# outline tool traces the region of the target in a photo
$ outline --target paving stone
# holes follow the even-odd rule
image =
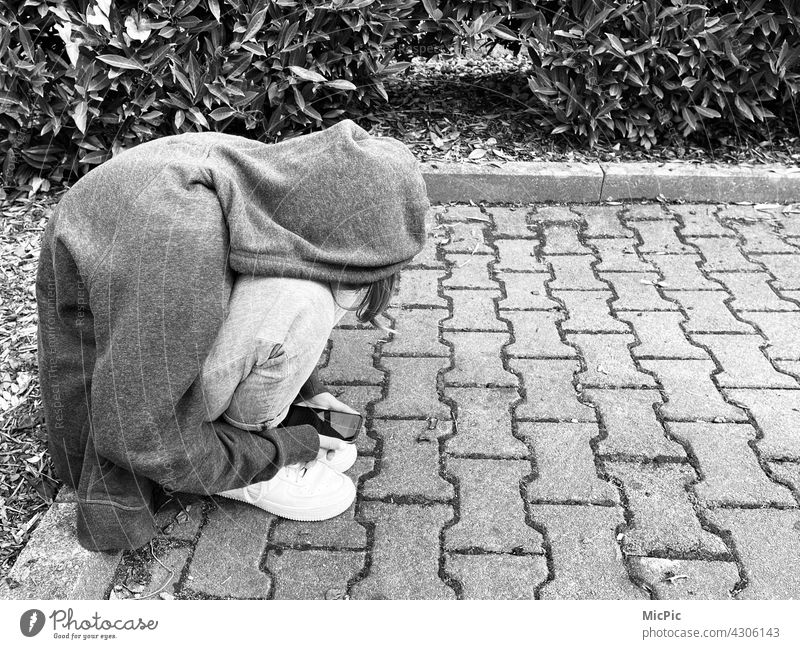
[[[755,329],[751,325],[736,319],[724,301],[731,297],[728,293],[721,291],[679,291],[665,290],[664,295],[669,299],[677,300],[688,316],[687,321],[684,325],[684,330],[688,333],[708,332],[713,333],[755,333]]]
[[[345,592],[349,580],[353,578],[363,569],[365,562],[365,552],[301,550],[270,550],[266,556],[266,567],[275,577],[275,589],[273,597],[277,600],[318,600],[327,599],[326,594],[331,591]]]
[[[718,210],[718,216],[720,221],[727,223],[734,219],[749,219],[766,218],[768,213],[756,210],[754,205],[721,204],[717,206]]]
[[[475,289],[484,288],[498,288],[498,283],[491,279],[489,267],[495,260],[493,256],[483,255],[453,254],[446,254],[445,258],[450,266],[451,276],[441,282],[444,287],[454,287]],[[435,305],[447,306],[442,298],[441,305],[438,301]],[[433,288],[434,296],[437,290]],[[420,291],[425,290],[421,286]]]
[[[365,498],[380,499],[390,496],[424,498],[430,500],[448,500],[454,496],[453,486],[439,475],[439,449],[438,438],[451,432],[450,426],[440,421],[435,429],[429,430],[426,422],[415,420],[406,421],[398,420],[376,420],[374,427],[376,437],[383,441],[381,458],[377,466],[377,475],[363,481],[362,493]],[[424,442],[419,439],[421,434],[424,434]]]
[[[670,205],[671,211],[675,213],[683,223],[681,232],[684,236],[723,237],[736,237],[736,233],[730,229],[721,225],[715,216],[716,206],[704,204],[689,204],[679,205]]]
[[[794,492],[796,500],[800,503],[800,462],[791,463],[789,462],[769,462],[769,467],[775,477],[788,485],[790,489]]]
[[[519,433],[531,447],[535,462],[535,478],[527,484],[527,499],[533,503],[574,503],[604,505],[614,505],[619,503],[618,491],[612,484],[598,477],[590,441],[600,435],[596,424],[568,423],[520,422]]]
[[[444,298],[438,295],[438,282],[445,275],[445,271],[439,270],[405,269],[401,275],[398,291],[392,300],[392,304],[407,306],[414,305],[448,307]]]
[[[375,524],[374,545],[369,573],[365,578],[352,586],[351,594],[354,599],[453,599],[456,595],[451,588],[443,583],[439,576],[439,532],[453,516],[452,508],[442,505],[430,505],[426,506],[408,505],[399,506],[382,503],[363,503],[362,519]]]
[[[161,529],[163,536],[172,540],[193,541],[196,537],[202,521],[203,511],[203,497],[196,494],[175,493],[174,497],[164,503],[156,513],[156,524]]]
[[[321,381],[326,384],[367,384],[380,385],[383,380],[383,373],[373,365],[373,352],[378,341],[388,337],[385,333],[377,329],[336,329],[331,332],[330,338],[332,345],[328,362],[326,366],[320,370],[319,375]]]
[[[625,219],[628,220],[646,221],[651,220],[670,220],[674,217],[667,211],[662,204],[657,202],[651,203],[631,203],[626,205],[626,210]]]
[[[758,427],[763,434],[763,438],[755,443],[761,456],[768,459],[791,459],[800,460],[800,437],[797,433],[800,429],[800,391],[794,390],[736,389],[727,389],[723,392],[732,401],[746,408],[753,416]]]
[[[734,297],[730,307],[735,311],[754,310],[787,311],[800,311],[798,304],[781,298],[767,283],[771,278],[767,273],[732,273],[709,273],[711,277],[723,283],[727,289]]]
[[[538,245],[538,241],[534,240],[522,239],[518,240],[512,239],[499,239],[494,242],[499,254],[499,260],[496,265],[497,270],[511,270],[525,272],[547,272],[547,268],[545,264],[536,259],[536,249]]]
[[[761,270],[758,265],[746,259],[739,249],[737,240],[728,238],[716,238],[686,237],[687,242],[692,244],[699,249],[705,260],[702,266],[703,271],[748,271],[753,272]]]
[[[521,309],[551,310],[559,307],[558,303],[548,296],[545,284],[552,276],[548,273],[507,273],[499,272],[498,277],[503,282],[507,296],[499,301],[500,310]]]
[[[531,471],[531,462],[510,460],[447,458],[445,464],[447,472],[457,479],[459,498],[459,521],[444,531],[444,547],[446,551],[477,549],[495,552],[520,552],[544,554],[542,534],[526,524],[524,503],[521,496],[520,483]]]
[[[706,558],[710,556],[723,556],[730,559],[730,553],[721,538],[703,529],[687,493],[687,487],[698,478],[691,466],[684,464],[635,464],[619,462],[605,462],[604,465],[609,474],[622,483],[628,506],[633,516],[633,523],[624,533],[622,544],[623,552],[627,555],[645,556],[652,555],[679,555],[683,557]]]
[[[442,321],[442,328],[446,330],[475,330],[508,331],[507,324],[497,319],[494,300],[500,298],[501,294],[499,290],[474,290],[456,289],[446,291],[445,294],[452,299],[452,317],[447,318]]]
[[[441,214],[441,218],[442,222],[451,223],[466,222],[472,219],[485,219],[488,217],[483,212],[481,208],[477,206],[467,205],[448,205]]]
[[[440,248],[437,244],[441,237],[433,236],[437,234],[441,231],[438,229],[434,231],[428,231],[426,242],[421,252],[413,258],[404,270],[404,275],[408,270],[415,269],[443,269],[447,266],[441,258],[439,260]]]
[[[486,242],[485,235],[491,225],[487,216],[481,214],[480,218],[486,221],[447,222],[443,230],[448,237],[448,241],[442,246],[443,250],[448,253],[456,253],[461,252],[473,254],[493,254],[493,250]]]
[[[652,264],[639,258],[636,248],[636,241],[632,239],[591,239],[588,244],[594,249],[595,253],[602,260],[594,267],[598,271],[652,272],[654,268]]]
[[[742,247],[746,253],[797,253],[797,248],[788,244],[780,238],[779,231],[776,226],[766,221],[760,220],[751,222],[735,221],[725,222],[728,226],[735,230],[743,239]]]
[[[563,332],[605,332],[609,333],[618,332],[628,332],[630,329],[628,325],[612,317],[608,303],[614,297],[610,291],[553,291],[552,295],[563,303],[567,310],[568,317],[561,326]]]
[[[692,334],[692,339],[708,348],[724,370],[715,377],[719,387],[729,387],[800,388],[800,384],[792,377],[777,372],[760,348],[765,342],[761,335]]]
[[[708,518],[720,528],[730,531],[737,552],[742,561],[748,583],[737,599],[771,600],[800,598],[800,514],[798,510],[734,509],[722,509],[708,512]]]
[[[381,397],[381,388],[377,386],[330,386],[329,390],[333,396],[352,407],[359,413],[366,414],[367,410],[367,405],[372,402],[377,402]],[[372,454],[374,451],[374,441],[365,434],[363,430],[356,440],[357,450],[359,454]]]
[[[392,328],[397,331],[388,342],[383,345],[381,354],[404,355],[418,355],[449,356],[449,348],[439,340],[440,332],[440,322],[450,314],[446,309],[406,309],[392,308],[387,311],[393,320]]]
[[[447,554],[445,560],[445,569],[462,584],[463,598],[471,600],[502,600],[535,599],[536,589],[547,579],[548,573],[546,559],[541,556],[518,556],[499,554]]]
[[[664,311],[677,310],[678,306],[674,303],[664,300],[657,291],[655,284],[659,279],[656,273],[626,273],[602,272],[599,277],[610,282],[617,296],[611,306],[616,311],[632,310],[637,311]]]
[[[788,212],[784,213],[781,211],[774,216],[780,226],[783,236],[800,237],[800,216],[797,212],[793,213]]]
[[[779,370],[783,372],[791,375],[800,380],[800,361],[787,361],[775,361],[775,365]]]
[[[660,312],[634,311],[618,312],[617,317],[622,320],[630,323],[639,341],[630,351],[634,357],[638,358],[709,359],[709,354],[703,349],[690,343],[681,328],[681,324],[685,319],[684,315],[678,312],[665,311]]]
[[[442,268],[445,264],[440,260],[436,258],[439,251],[438,242],[442,239],[441,234],[443,229],[439,224],[439,217],[441,210],[440,206],[432,205],[430,209],[426,212],[425,219],[426,240],[422,251],[416,255],[407,268],[426,267]]]
[[[557,223],[576,222],[581,220],[581,216],[573,212],[567,207],[551,205],[552,206],[536,205],[536,212],[532,217],[534,222],[545,223]]]
[[[531,238],[536,238],[536,234],[532,228],[528,218],[526,209],[522,208],[489,207],[488,210],[494,223],[494,233],[496,237]]]
[[[583,216],[586,222],[585,237],[630,238],[634,236],[633,231],[623,225],[620,217],[622,206],[592,205],[579,205],[572,206],[573,211]]]
[[[730,593],[739,581],[738,569],[734,562],[724,561],[709,561],[679,560],[644,557],[630,557],[631,573],[649,586],[658,600],[722,600],[731,598]]]
[[[269,542],[271,547],[292,548],[301,550],[330,548],[360,550],[367,546],[366,529],[355,518],[355,501],[345,512],[335,517],[322,521],[295,521],[283,518],[278,519],[270,535]],[[359,456],[354,466],[345,473],[357,486],[360,478],[373,470],[375,465],[375,458]]]
[[[776,279],[775,287],[784,290],[793,290],[800,289],[800,254],[791,255],[775,254],[753,254],[752,259],[763,264],[767,269]]]
[[[388,371],[388,392],[386,398],[374,404],[374,413],[375,417],[426,418],[433,416],[449,420],[449,408],[439,401],[437,391],[437,376],[439,371],[449,365],[449,359],[441,358],[415,358],[383,357],[380,364]]]
[[[575,349],[562,342],[557,327],[557,323],[563,320],[564,314],[560,312],[526,311],[501,312],[510,321],[514,332],[515,341],[507,347],[506,351],[510,356],[519,357],[546,358],[571,358],[576,356]]]
[[[530,507],[533,524],[545,526],[551,547],[554,579],[541,588],[540,595],[541,599],[646,599],[647,595],[628,579],[616,540],[617,528],[625,522],[620,508],[588,506],[535,505]]]
[[[681,242],[678,236],[679,223],[674,220],[661,220],[657,221],[633,221],[627,222],[628,227],[636,231],[643,240],[639,247],[639,252],[643,254],[652,253],[670,254],[693,253],[694,249]]]
[[[545,257],[544,260],[552,266],[555,279],[548,286],[552,289],[576,289],[598,290],[608,289],[607,285],[596,278],[590,265],[598,259],[592,255],[555,255]]]
[[[786,290],[780,289],[779,294],[785,299],[793,300],[796,302],[800,303],[800,291],[796,290]]]
[[[150,579],[145,589],[140,595],[140,599],[148,600],[160,599],[160,593],[164,592],[175,596],[177,589],[177,585],[188,560],[191,549],[187,547],[168,548],[157,561],[153,560],[149,565]]]
[[[525,401],[517,406],[515,414],[518,419],[562,421],[595,421],[595,414],[592,408],[580,402],[573,383],[574,374],[579,368],[578,360],[553,360],[509,359],[509,367],[521,375],[527,395]]]
[[[697,290],[723,290],[722,286],[717,282],[707,279],[700,270],[697,264],[703,261],[699,255],[680,254],[682,255],[644,255],[645,259],[653,265],[664,278],[658,284],[666,289]]]
[[[682,421],[702,421],[719,419],[733,421],[747,421],[746,414],[740,409],[725,402],[710,378],[716,367],[712,361],[696,360],[641,360],[640,364],[643,369],[654,373],[661,384],[669,401],[658,408],[665,419]]]
[[[76,516],[78,504],[73,502],[54,502],[44,514],[36,529],[6,576],[18,584],[12,589],[5,579],[0,579],[0,600],[60,599],[81,600],[103,599],[106,591],[113,583],[114,575],[122,557],[122,552],[92,552],[82,547],[77,540]]]
[[[548,223],[543,226],[544,240],[543,251],[545,255],[562,254],[586,254],[592,251],[583,245],[578,238],[578,229],[572,224],[554,224]],[[580,218],[574,215],[574,218]]]
[[[629,334],[567,334],[567,341],[577,345],[585,362],[586,368],[576,376],[581,385],[592,387],[647,387],[656,385],[653,377],[638,370],[632,360],[629,345],[634,343],[634,337]]]
[[[214,497],[215,506],[209,512],[190,564],[189,574],[192,591],[218,598],[253,599],[266,599],[269,595],[272,581],[271,577],[260,569],[260,559],[267,540],[268,529],[276,517],[254,506],[222,497]]]
[[[457,411],[457,424],[454,436],[445,441],[445,451],[450,454],[463,455],[475,455],[514,458],[528,457],[529,452],[523,442],[513,436],[510,406],[520,398],[516,389],[508,388],[464,388],[446,387],[444,392],[446,398],[454,400]]]
[[[444,375],[445,385],[467,386],[503,387],[508,386],[515,387],[518,382],[515,376],[502,366],[501,349],[510,339],[509,333],[477,332],[453,332],[447,331],[443,334],[445,339],[454,345],[454,367],[446,371]]]
[[[744,319],[754,323],[769,340],[765,350],[770,359],[791,360],[800,359],[800,313],[794,312],[779,313],[775,312],[743,312],[739,315]]]
[[[702,478],[693,488],[706,508],[725,505],[748,506],[797,505],[788,489],[771,481],[758,463],[758,458],[747,443],[756,439],[756,431],[748,424],[684,423],[667,423],[668,429],[675,438],[690,445],[693,454],[697,457]]]
[[[607,436],[598,441],[598,451],[600,455],[624,456],[650,459],[659,457],[678,458],[685,458],[686,454],[682,446],[667,438],[663,426],[658,420],[653,405],[663,403],[659,392],[655,390],[629,389],[592,389],[583,391],[583,395],[598,408],[599,417]]]

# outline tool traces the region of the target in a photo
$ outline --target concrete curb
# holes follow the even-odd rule
[[[777,165],[725,165],[678,162],[670,163],[574,163],[508,162],[495,165],[428,161],[420,163],[431,203],[462,202],[598,202],[606,200],[656,200],[660,196],[669,201],[682,200],[693,202],[722,202],[787,203],[800,201],[800,168]]]
[[[113,581],[115,572],[122,558],[122,551],[110,553],[87,551],[77,542],[76,513],[77,503],[74,490],[63,487],[35,530],[5,579],[0,580],[0,600],[28,600],[32,599],[55,600],[93,600],[102,599]],[[13,589],[7,579],[13,580]]]

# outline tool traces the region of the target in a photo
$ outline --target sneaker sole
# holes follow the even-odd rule
[[[227,495],[220,493],[215,495],[239,501],[253,506],[278,516],[292,520],[306,522],[312,522],[330,519],[343,513],[347,510],[355,499],[356,493],[355,486],[351,483],[352,487],[351,494],[348,498],[329,505],[323,509],[311,510],[304,510],[296,508],[276,506],[277,505],[258,505],[247,500],[241,496]]]

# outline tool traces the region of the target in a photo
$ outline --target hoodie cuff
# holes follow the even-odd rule
[[[254,481],[268,480],[274,476],[280,468],[291,464],[308,462],[316,459],[320,447],[319,442],[319,434],[313,426],[305,424],[297,426],[276,428],[271,428],[257,433],[262,437],[273,443],[276,449],[276,454],[274,462],[257,475]]]

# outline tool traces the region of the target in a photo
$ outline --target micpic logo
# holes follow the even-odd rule
[[[45,621],[45,616],[43,612],[37,609],[30,609],[22,614],[20,620],[20,629],[23,635],[27,637],[32,637],[38,634],[43,628]]]

